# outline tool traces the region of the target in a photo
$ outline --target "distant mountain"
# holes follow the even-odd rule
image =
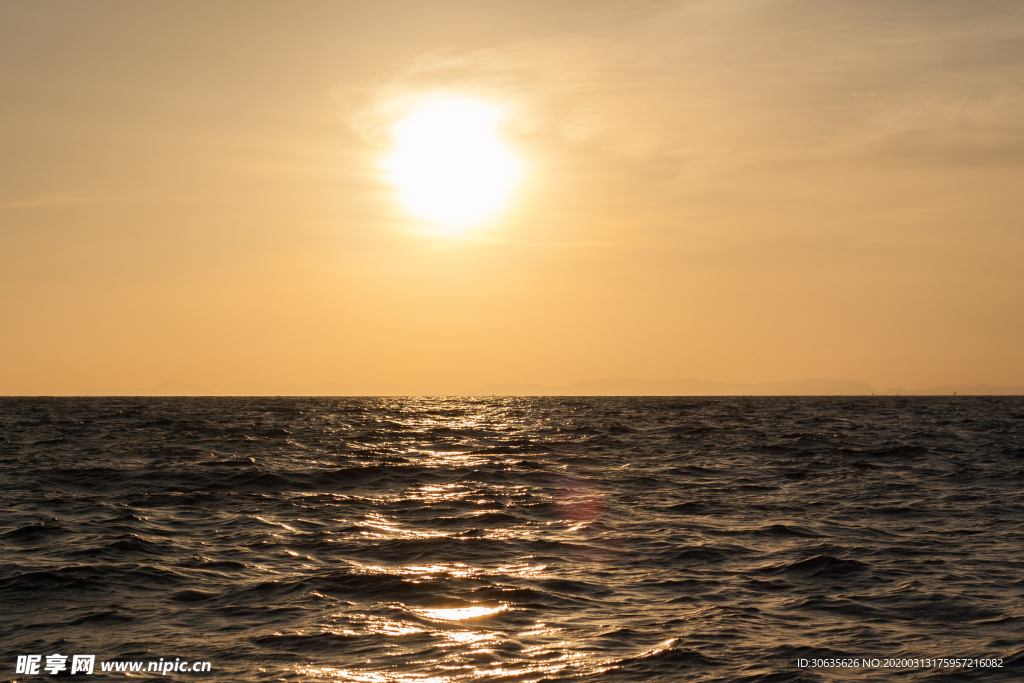
[[[891,389],[886,392],[887,394],[914,395],[951,395],[955,394],[960,395],[1024,395],[1024,386],[1004,386],[980,384],[973,385],[948,385],[936,386],[921,390]]]
[[[83,397],[125,396],[137,395],[134,392],[106,387],[93,387],[80,392],[75,395]]]
[[[879,393],[874,387],[858,380],[804,379],[775,382],[751,383],[731,383],[696,379],[650,380],[619,377],[613,377],[578,382],[570,385],[553,387],[549,385],[506,383],[488,385],[477,390],[478,395],[496,395],[629,396],[731,396],[744,395],[759,396],[782,395],[867,395]]]
[[[622,377],[608,377],[559,386],[530,383],[497,383],[478,388],[472,395],[529,396],[843,396],[868,395],[972,395],[1024,395],[1024,386],[964,385],[942,385],[919,390],[896,388],[881,392],[862,381],[812,378],[775,382],[749,383],[730,383],[691,378],[683,379],[653,380]],[[168,380],[142,391],[107,388],[94,388],[81,392],[78,396],[333,396],[420,395],[414,391],[398,387],[319,386],[281,385],[258,381],[234,383],[213,392],[203,385]]]
[[[260,381],[251,380],[245,382],[241,382],[228,385],[219,390],[216,394],[224,396],[299,396],[322,395],[318,391],[312,388],[295,385],[274,384]]]
[[[228,384],[214,391],[203,385],[166,380],[154,386],[146,389],[118,389],[106,387],[91,388],[76,394],[80,396],[270,396],[363,396],[386,395],[415,395],[407,390],[403,391],[396,387],[385,386],[381,387],[352,385],[322,385],[315,387],[286,384],[278,384],[254,380]]]
[[[474,395],[526,396],[560,395],[564,395],[558,388],[547,385],[526,383],[499,383],[484,386],[474,391]]]
[[[209,395],[212,393],[207,387],[197,384],[185,383],[172,380],[166,380],[139,395],[148,396],[200,396]]]
[[[142,390],[130,390],[107,388],[92,388],[78,393],[78,396],[204,396],[214,394],[208,388],[202,385],[186,383],[170,380],[166,380],[150,388]]]

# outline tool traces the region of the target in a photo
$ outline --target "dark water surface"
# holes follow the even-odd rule
[[[212,674],[168,674],[164,679],[219,681],[306,680],[421,683],[565,680],[623,681],[1024,680],[1024,399],[1018,397],[860,398],[561,398],[411,399],[358,398],[0,399],[0,632],[3,636],[2,676],[14,680],[17,655],[95,653],[97,678],[102,660],[207,660]],[[800,669],[791,664],[799,658],[1002,658],[1004,668]]]

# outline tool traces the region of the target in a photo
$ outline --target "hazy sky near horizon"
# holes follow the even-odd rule
[[[0,13],[0,394],[64,394],[99,387],[143,389],[168,379],[214,387],[250,381],[372,392],[459,393],[493,382],[567,383],[605,376],[759,382],[811,377],[860,379],[880,388],[967,383],[1024,384],[1024,6],[1021,2],[747,0],[652,2],[609,1],[131,2],[7,0]],[[468,99],[501,111],[500,137],[523,166],[503,210],[476,226],[444,235],[403,207],[382,167],[403,111],[430,99]]]

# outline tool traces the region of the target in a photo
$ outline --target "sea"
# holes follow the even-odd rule
[[[2,398],[0,404],[0,677],[4,680],[342,681],[400,683],[587,681],[1024,681],[1024,397],[869,397]]]

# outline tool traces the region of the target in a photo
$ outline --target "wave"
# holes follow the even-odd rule
[[[221,680],[490,681],[808,681],[826,674],[793,668],[796,658],[897,655],[1002,657],[1004,671],[916,671],[904,675],[999,680],[1022,661],[1019,604],[1024,496],[1019,437],[1024,398],[957,398],[544,398],[414,399],[210,398],[0,399],[0,462],[6,464],[0,513],[0,599],[8,660],[25,653],[96,652],[99,658],[185,657],[212,661]]]

